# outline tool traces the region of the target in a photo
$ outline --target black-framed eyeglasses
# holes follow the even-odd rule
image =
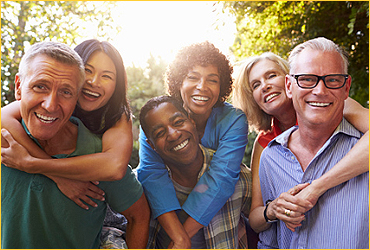
[[[306,89],[310,89],[315,88],[318,84],[320,80],[323,80],[325,86],[329,89],[337,89],[342,88],[345,84],[349,76],[348,74],[333,74],[321,76],[316,75],[312,74],[300,74],[296,75],[290,75],[295,78],[299,87]]]

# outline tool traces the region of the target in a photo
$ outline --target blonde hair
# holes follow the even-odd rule
[[[243,61],[239,62],[236,66],[235,82],[234,83],[235,87],[232,96],[232,102],[235,107],[239,108],[246,114],[250,127],[256,131],[267,131],[271,130],[271,124],[272,116],[264,112],[256,102],[253,96],[253,91],[249,83],[249,74],[253,66],[257,63],[262,60],[267,59],[276,63],[286,75],[289,73],[289,66],[286,60],[283,59],[279,56],[271,52],[266,52],[258,56],[250,57]]]

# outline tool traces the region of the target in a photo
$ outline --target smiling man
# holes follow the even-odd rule
[[[286,86],[287,96],[292,99],[297,116],[298,125],[288,130],[269,143],[268,147],[262,153],[259,171],[262,195],[264,202],[272,201],[288,189],[302,183],[310,183],[330,170],[356,143],[361,138],[362,134],[343,118],[344,101],[348,96],[351,83],[351,78],[347,73],[348,62],[347,55],[341,48],[331,41],[325,38],[316,38],[299,45],[291,52],[289,59],[290,67],[290,75],[286,75]],[[329,190],[319,198],[315,206],[304,215],[305,219],[292,233],[283,222],[277,221],[267,230],[260,233],[259,248],[291,248],[295,249],[332,248],[369,248],[369,204],[368,198],[369,180],[367,172],[337,186]],[[285,215],[291,217],[301,217],[299,212],[285,208]],[[284,204],[291,208],[292,204]]]
[[[148,139],[147,141],[156,152],[160,155],[167,167],[169,175],[172,180],[181,207],[205,171],[210,171],[209,166],[212,156],[212,152],[199,144],[199,139],[194,121],[189,118],[186,112],[181,105],[175,98],[168,96],[161,96],[149,100],[142,108],[140,114],[140,121],[142,128]],[[241,172],[239,180],[236,185],[234,194],[228,200],[222,208],[211,221],[209,225],[190,235],[186,234],[183,224],[189,216],[182,210],[168,212],[151,221],[151,228],[148,248],[168,248],[169,246],[176,246],[178,236],[182,234],[191,242],[188,247],[201,249],[202,248],[247,248],[247,238],[243,215],[248,216],[250,207],[251,197],[251,171],[241,164]],[[169,216],[170,219],[164,220],[162,216]]]
[[[141,186],[129,168],[127,173],[121,180],[113,182],[100,182],[99,187],[105,192],[106,201],[96,200],[98,206],[87,210],[83,209],[61,193],[56,184],[46,176],[37,174],[30,174],[13,168],[9,168],[2,164],[1,171],[1,248],[37,249],[50,248],[100,248],[100,236],[108,202],[112,208],[126,216],[128,222],[126,239],[130,248],[144,248],[147,242],[149,221],[149,207],[147,203]],[[83,62],[76,52],[63,44],[52,42],[41,42],[31,46],[22,59],[15,82],[16,88],[15,96],[19,102],[23,128],[32,139],[50,156],[54,158],[64,158],[101,152],[102,146],[101,138],[91,133],[77,118],[71,117],[84,82],[85,75]],[[125,193],[130,189],[130,197]]]

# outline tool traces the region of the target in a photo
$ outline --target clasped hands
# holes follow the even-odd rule
[[[316,203],[320,195],[318,193],[315,189],[314,185],[307,183],[297,185],[290,189],[286,192],[282,193],[279,197],[272,201],[268,207],[267,214],[269,218],[276,218],[282,221],[286,224],[287,228],[294,232],[296,228],[302,225],[301,223],[305,218],[305,213],[311,209]]]

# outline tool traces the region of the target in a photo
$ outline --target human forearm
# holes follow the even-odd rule
[[[255,232],[258,233],[267,229],[271,226],[271,224],[266,222],[263,215],[265,207],[263,206],[258,206],[251,211],[249,217],[249,221],[250,225]],[[269,219],[273,220],[274,219],[276,219],[276,217],[274,218],[274,217],[270,215]]]
[[[350,151],[331,169],[326,173],[319,178],[313,181],[310,187],[313,193],[319,197],[328,190],[361,174],[369,171],[369,132],[366,132]]]
[[[52,159],[43,151],[31,141],[32,144],[42,152],[38,157],[33,157],[22,145],[15,141],[13,136],[7,130],[2,130],[2,135],[10,144],[10,148],[2,148],[2,162],[9,167],[15,168],[28,173],[35,173],[47,175],[52,175],[76,180],[89,181],[113,181],[122,179],[126,172],[128,163],[132,152],[132,136],[130,131],[124,133],[114,127],[103,134],[102,145],[103,149],[101,153],[80,156],[64,159]],[[21,126],[20,128],[21,132],[17,133],[19,138],[21,133],[26,134]],[[16,122],[15,127],[20,126],[20,122]],[[31,139],[26,135],[25,142]]]
[[[161,215],[157,218],[159,222],[168,235],[171,239],[173,243],[173,248],[190,248],[191,246],[190,238],[191,238],[187,233],[184,227],[179,220],[175,211],[171,211]]]
[[[135,202],[132,206],[123,212],[122,213],[128,221],[127,225],[126,234],[126,241],[128,248],[133,249],[145,249],[148,243],[149,231],[150,211],[149,206],[145,197],[144,192],[137,202]]]
[[[200,229],[204,227],[204,226],[196,221],[196,220],[189,216],[186,221],[185,221],[183,225],[186,232],[190,239],[191,238],[200,230]]]
[[[344,108],[344,112],[343,113],[345,118],[357,129],[363,133],[367,132],[369,129],[369,110],[365,108],[360,104],[351,98],[347,98],[345,102]]]
[[[30,173],[34,173],[57,176],[76,180],[87,181],[114,181],[122,178],[127,166],[124,162],[121,162],[112,154],[106,152],[104,153],[98,153],[70,158],[60,159],[43,159],[33,158],[29,161],[25,161],[25,166],[24,171]]]

